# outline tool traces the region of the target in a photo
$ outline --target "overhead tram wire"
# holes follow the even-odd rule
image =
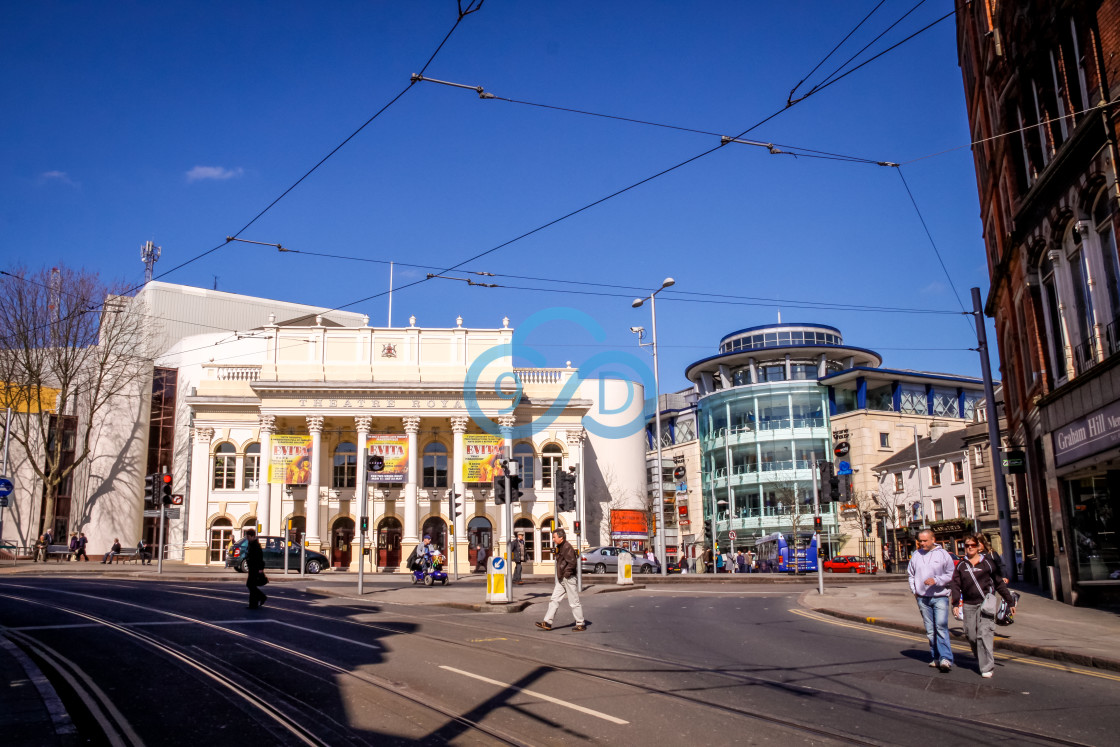
[[[878,311],[888,313],[955,314],[959,312],[937,309],[926,309],[909,307],[877,306],[823,301],[819,302],[804,300],[749,296],[698,291],[666,290],[665,300],[676,300],[697,302],[712,298],[714,303],[719,303],[723,300],[761,302],[780,305],[795,305],[801,308],[819,308],[823,310],[839,310]],[[641,291],[642,287],[613,283],[520,275],[460,268],[459,272],[490,278],[499,278],[591,287],[626,291],[625,297],[630,297],[634,291]],[[293,249],[274,243],[238,239],[238,241],[264,246],[276,247],[280,252],[342,260],[411,267],[421,269],[435,269],[434,267],[387,260]],[[529,288],[521,286],[474,282],[464,278],[450,278],[465,281],[474,286],[506,288],[518,290],[540,290],[548,292],[564,292],[562,288]]]
[[[441,268],[437,274],[443,274],[458,269],[463,265],[499,250],[548,228],[618,196],[703,158],[718,150],[728,143],[742,138],[754,130],[783,113],[796,104],[807,99],[812,94],[808,94],[794,102],[790,103],[747,128],[733,138],[722,139],[720,145],[709,149],[629,185],[511,239],[472,256],[452,266]],[[946,14],[840,76],[819,87],[815,93],[835,83],[862,68],[955,14],[956,8],[951,12]],[[382,291],[335,307],[330,310],[340,310],[387,295],[388,291]],[[426,277],[395,288],[394,293],[429,281]],[[472,88],[468,85],[459,87]]]
[[[839,42],[836,45],[828,54],[818,62],[815,67],[795,85],[791,90],[787,98],[787,106],[792,103],[794,95],[800,86],[810,77],[868,20],[887,0],[880,0],[880,2]]]

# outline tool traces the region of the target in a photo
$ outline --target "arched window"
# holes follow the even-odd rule
[[[333,477],[332,488],[354,488],[356,483],[357,449],[354,443],[346,442],[341,442],[334,452],[333,465]]]
[[[1107,190],[1102,190],[1094,207],[1093,218],[1099,241],[1108,294],[1110,317],[1107,321],[1106,338],[1109,346],[1108,355],[1120,349],[1120,310],[1120,263],[1114,225],[1114,217],[1115,205]]]
[[[532,488],[534,485],[534,475],[535,453],[532,444],[522,443],[516,445],[513,450],[513,457],[519,464],[519,473],[522,480],[522,484],[524,488]]]
[[[1047,352],[1054,382],[1067,377],[1067,339],[1065,327],[1060,311],[1056,277],[1052,260],[1044,253],[1039,269],[1043,312]]]
[[[448,488],[447,449],[443,444],[437,441],[433,441],[425,446],[423,457],[423,488]]]
[[[249,490],[259,488],[260,470],[260,453],[261,449],[260,444],[255,442],[249,445],[246,449],[246,454],[244,462],[244,472],[242,489]]]
[[[236,466],[236,448],[232,443],[224,442],[216,447],[214,456],[213,489],[218,490],[233,490],[235,486]]]
[[[548,444],[542,451],[542,487],[548,489],[554,487],[554,477],[563,467],[563,453],[561,448],[555,444]]]

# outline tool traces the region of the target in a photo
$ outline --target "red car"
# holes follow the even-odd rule
[[[824,562],[823,567],[826,572],[837,573],[854,573],[863,574],[869,572],[873,574],[877,573],[878,567],[871,561],[869,570],[869,563],[867,558],[852,556],[837,556]]]

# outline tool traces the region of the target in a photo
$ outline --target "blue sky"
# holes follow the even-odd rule
[[[0,268],[68,263],[136,284],[144,278],[138,250],[149,239],[163,248],[156,275],[171,282],[369,313],[375,326],[386,324],[387,298],[359,301],[389,288],[384,264],[301,255],[244,243],[229,244],[174,272],[167,271],[223,243],[396,95],[399,99],[240,236],[304,251],[442,267],[455,265],[719,145],[719,137],[479,98],[475,92],[431,83],[408,84],[453,26],[457,12],[453,0],[420,2],[120,3],[37,2],[11,5],[0,33],[0,103],[5,113],[0,153]],[[663,391],[684,387],[684,366],[714,353],[723,334],[774,321],[818,321],[840,327],[848,344],[878,350],[887,366],[979,375],[970,316],[899,312],[903,309],[961,311],[895,168],[782,154],[731,143],[658,178],[469,263],[463,268],[500,274],[489,281],[519,288],[479,288],[437,279],[394,293],[394,325],[415,314],[420,326],[498,326],[506,315],[514,327],[550,306],[578,308],[602,326],[602,338],[571,322],[546,324],[529,337],[548,365],[576,364],[606,350],[637,352],[629,326],[650,326],[648,309],[631,309],[632,286],[654,289],[669,275],[681,293],[723,294],[731,299],[661,293],[657,308]],[[489,0],[462,20],[425,72],[432,78],[482,87],[500,97],[734,135],[783,108],[790,90],[877,4],[873,2],[522,2]],[[746,138],[899,163],[962,301],[970,309],[969,287],[988,285],[954,27],[951,18],[783,112]],[[798,91],[802,94],[916,4],[889,0]],[[947,2],[925,2],[856,60],[856,64],[952,10]],[[799,308],[808,302],[886,307],[876,312]],[[423,278],[428,269],[397,266],[397,286]]]

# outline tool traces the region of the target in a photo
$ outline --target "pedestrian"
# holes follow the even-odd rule
[[[477,549],[475,573],[485,573],[487,569],[488,549],[484,546],[480,544]]]
[[[152,564],[152,554],[145,543],[142,538],[138,542],[136,549],[138,558],[142,564]]]
[[[47,554],[47,544],[45,540],[45,535],[41,534],[34,547],[33,563],[41,559],[45,562]]]
[[[992,678],[994,670],[994,641],[995,617],[983,614],[982,607],[986,594],[999,594],[1008,604],[1012,615],[1015,611],[1015,600],[1006,584],[989,557],[981,553],[984,539],[979,535],[965,537],[964,545],[966,557],[955,569],[951,581],[951,590],[953,605],[958,612],[963,605],[964,631],[973,653],[977,660],[980,673],[983,678]]]
[[[77,560],[83,559],[87,562],[89,562],[89,557],[86,550],[88,541],[83,531],[78,533],[78,547],[75,558]]]
[[[746,557],[741,549],[736,553],[736,560],[737,572],[742,573],[747,573]]]
[[[682,574],[688,574],[688,559],[686,551],[682,550],[682,553],[679,560],[679,569]]]
[[[716,568],[716,573],[720,573],[724,572],[725,562],[725,557],[723,553],[719,553],[715,558]]]
[[[710,547],[706,547],[703,554],[704,573],[712,573],[714,569],[713,551]]]
[[[884,547],[883,554],[883,562],[885,573],[893,573],[893,559],[889,548]]]
[[[509,548],[511,561],[514,565],[513,576],[513,583],[517,585],[522,585],[522,565],[525,559],[525,546],[524,531],[516,531],[516,537],[510,544]]]
[[[553,534],[553,540],[555,547],[555,586],[544,620],[535,623],[538,628],[550,630],[561,600],[566,596],[576,623],[574,631],[586,631],[586,622],[584,618],[577,588],[576,572],[578,559],[575,549],[566,540],[566,533],[562,527],[557,527]]]
[[[248,609],[257,609],[265,604],[267,597],[259,588],[268,582],[264,572],[264,560],[263,551],[258,540],[255,529],[250,528],[245,530],[245,536],[247,540],[247,557],[245,562],[247,570],[247,580],[246,584],[249,592],[249,600]]]
[[[44,550],[42,554],[42,559],[44,563],[48,560],[49,547],[54,543],[53,534],[49,528],[43,533]]]
[[[111,563],[113,558],[120,554],[121,548],[119,538],[115,538],[110,550],[103,556],[102,564]]]
[[[954,569],[953,561],[949,553],[936,543],[933,532],[927,528],[918,534],[918,550],[912,555],[907,570],[910,589],[914,595],[924,623],[932,659],[929,665],[943,672],[950,671],[954,662],[948,629],[949,620],[950,584]]]
[[[754,564],[755,562],[755,555],[752,551],[748,549],[746,555],[747,573],[753,573],[755,568]]]
[[[981,544],[980,551],[988,562],[992,565],[997,575],[1001,577],[1005,585],[1009,583],[1009,579],[1003,566],[1002,558],[992,550],[992,542],[990,536],[986,533],[982,533],[977,535]],[[967,544],[966,546],[966,555],[967,553]]]
[[[78,547],[78,540],[76,532],[71,532],[68,547],[70,554],[67,560],[75,560],[77,555]]]

